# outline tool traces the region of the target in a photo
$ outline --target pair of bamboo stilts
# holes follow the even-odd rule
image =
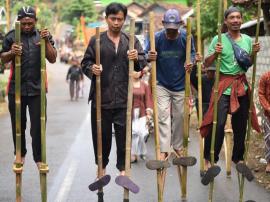
[[[160,162],[161,167],[164,163],[160,156],[161,151],[160,150],[159,134],[158,121],[157,95],[156,82],[156,61],[151,61],[151,73],[152,79],[151,81],[153,101],[154,130],[155,138],[155,146],[156,160],[152,160],[152,162]],[[192,157],[188,157],[188,147],[189,125],[189,108],[190,86],[190,73],[186,72],[185,80],[185,84],[186,88],[185,87],[184,116],[184,131],[183,152],[183,156],[189,158],[194,158]],[[158,198],[158,202],[163,202],[163,194],[164,190],[165,180],[167,170],[166,166],[161,168],[157,169],[157,184]],[[182,199],[186,199],[187,195],[187,166],[181,166],[177,165],[177,170],[178,172],[182,195],[181,196]],[[149,32],[150,38],[150,52],[156,52],[155,47],[154,24],[154,15],[151,11],[150,16]],[[187,36],[186,59],[186,64],[190,64],[191,48],[191,22],[188,17],[187,24]],[[177,158],[179,156],[176,154]],[[184,157],[179,157],[182,158]]]
[[[41,101],[41,115],[40,119],[41,123],[41,163],[38,168],[40,172],[40,178],[41,198],[42,202],[47,202],[47,179],[46,177],[49,170],[48,166],[46,163],[46,103],[46,88],[45,84],[46,80],[46,72],[45,49],[45,39],[40,39],[41,41]],[[16,55],[15,58],[15,102],[16,108],[15,112],[16,116],[16,157],[13,169],[16,175],[16,201],[19,202],[22,200],[21,194],[22,192],[22,172],[23,168],[21,152],[21,92],[21,56]],[[20,22],[15,22],[15,43],[20,45],[21,41],[21,29]]]

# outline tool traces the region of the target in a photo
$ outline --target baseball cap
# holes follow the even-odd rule
[[[179,13],[178,10],[174,9],[169,9],[169,11],[168,9],[164,15],[163,21],[162,21],[165,28],[166,29],[179,29],[181,22],[181,18]]]
[[[19,10],[17,16],[18,14],[17,20],[19,20],[25,17],[29,17],[34,19],[38,19],[36,17],[36,13],[35,9],[29,6],[25,6],[23,7]]]

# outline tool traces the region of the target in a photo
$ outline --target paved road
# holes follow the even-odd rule
[[[48,202],[92,202],[97,201],[97,197],[95,193],[89,191],[87,187],[95,178],[96,169],[94,163],[92,144],[91,140],[90,111],[90,107],[87,103],[87,96],[90,82],[86,81],[85,96],[77,102],[70,102],[68,94],[68,86],[65,82],[65,77],[68,66],[58,63],[48,66],[49,77],[48,112],[47,137],[47,156],[50,172],[48,175]],[[15,178],[12,169],[12,164],[13,160],[10,122],[8,114],[0,116],[0,201],[3,202],[15,201]],[[137,202],[157,202],[156,185],[156,172],[148,171],[145,167],[145,162],[141,160],[137,164],[132,166],[132,178],[141,188],[140,193],[136,195],[130,194],[130,201]],[[39,181],[38,171],[32,159],[31,142],[29,132],[27,132],[27,142],[28,154],[26,158],[23,175],[23,201],[30,202],[36,202],[40,201]],[[234,202],[238,201],[238,193],[237,176],[233,167],[232,179],[227,179],[224,171],[218,176],[215,185],[215,201],[220,202]],[[208,200],[208,187],[201,185],[198,169],[198,165],[188,170],[188,201],[193,202],[203,202]],[[115,167],[115,144],[113,141],[113,147],[110,159],[110,163],[107,169],[108,173],[112,176],[112,181],[105,189],[105,201],[116,202],[122,202],[123,190],[113,182],[118,173]],[[172,166],[168,171],[165,188],[164,202],[175,202],[180,201],[180,189],[176,169]],[[270,201],[270,193],[261,188],[254,182],[250,183],[246,183],[245,196],[245,200],[250,199],[260,202],[266,202]],[[191,154],[198,156],[198,147],[197,132],[191,128],[191,141],[189,150]],[[153,141],[151,138],[148,144],[148,159],[154,158]],[[220,160],[220,164],[224,169],[224,161]]]

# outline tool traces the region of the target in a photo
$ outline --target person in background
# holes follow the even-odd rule
[[[149,87],[146,83],[141,80],[142,74],[143,71],[139,72],[134,71],[133,74],[133,110],[132,131],[132,135],[131,162],[133,163],[137,162],[139,156],[143,159],[145,159],[145,156],[147,152],[146,143],[145,143],[148,135],[149,135],[148,127],[146,127],[150,124],[146,124],[149,122],[152,115],[153,102],[152,99],[151,91]]]
[[[71,62],[72,65],[71,66],[68,70],[66,77],[66,81],[70,83],[69,84],[70,100],[73,101],[74,99],[74,89],[75,91],[75,101],[78,101],[80,88],[80,83],[82,79],[83,81],[83,73],[78,60],[76,57],[72,57]]]
[[[264,114],[262,122],[264,135],[265,145],[265,158],[267,162],[266,170],[265,168],[266,173],[270,173],[270,70],[262,75],[259,82],[259,86],[258,90],[259,100],[262,107],[264,111]]]

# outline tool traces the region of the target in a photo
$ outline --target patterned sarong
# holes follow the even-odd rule
[[[265,158],[267,162],[270,162],[270,120],[266,117],[265,116],[262,120],[263,130],[264,134],[265,146]]]

